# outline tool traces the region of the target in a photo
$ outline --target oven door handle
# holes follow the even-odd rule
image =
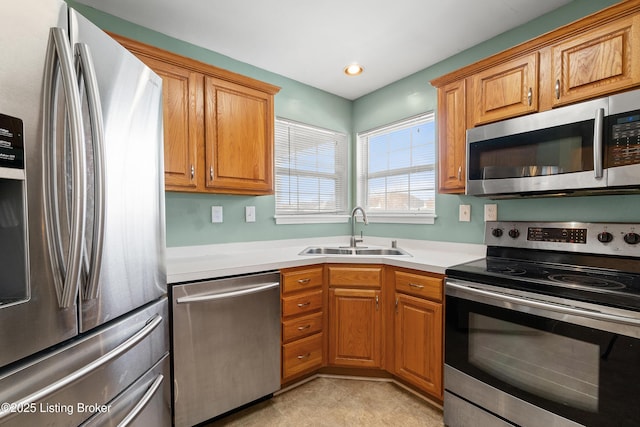
[[[518,296],[514,296],[498,292],[491,291],[457,283],[448,280],[445,286],[462,291],[477,295],[501,300],[506,302],[518,304],[534,308],[558,312],[564,314],[587,317],[596,320],[606,321],[621,324],[635,326],[640,326],[640,319],[604,313],[594,310],[581,309],[571,306]]]

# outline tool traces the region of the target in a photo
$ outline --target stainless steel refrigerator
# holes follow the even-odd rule
[[[162,142],[162,80],[106,34],[60,0],[21,0],[2,5],[0,42],[0,218],[0,425],[55,425],[171,425],[168,318],[164,259],[165,237]]]

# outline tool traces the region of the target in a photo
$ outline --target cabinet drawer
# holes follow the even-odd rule
[[[329,286],[352,287],[381,288],[382,267],[378,266],[364,267],[342,266],[328,266],[329,282]]]
[[[310,370],[318,368],[322,366],[322,332],[314,335],[283,345],[283,378],[285,379]]]
[[[283,327],[282,336],[283,342],[287,342],[322,331],[322,312],[309,315],[289,320],[283,322]]]
[[[322,285],[323,279],[323,266],[315,267],[301,270],[291,271],[283,273],[282,278],[282,284],[283,294],[319,287]]]
[[[321,310],[322,306],[322,289],[315,291],[293,296],[285,297],[283,298],[282,307],[283,317],[287,317],[297,315],[309,313],[315,311]]]
[[[442,301],[442,279],[433,277],[399,271],[395,271],[395,287],[398,292],[406,293],[412,295],[437,301]]]

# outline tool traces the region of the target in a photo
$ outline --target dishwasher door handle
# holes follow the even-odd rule
[[[225,292],[221,293],[213,293],[201,295],[180,297],[176,299],[176,304],[187,304],[191,303],[212,301],[237,297],[253,294],[276,288],[280,286],[280,282],[272,282],[274,283],[259,284],[253,287],[236,291]]]

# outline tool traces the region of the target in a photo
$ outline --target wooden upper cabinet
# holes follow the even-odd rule
[[[478,125],[521,115],[537,111],[538,107],[538,52],[530,54],[490,68],[471,76],[472,85],[473,125]]]
[[[197,189],[198,183],[202,181],[203,169],[198,162],[198,156],[202,140],[202,76],[192,71],[148,57],[139,57],[162,78],[163,88],[164,152],[165,184],[166,188],[179,190],[184,188]]]
[[[274,122],[273,95],[219,79],[205,76],[206,120],[206,165],[208,173],[206,181],[206,186],[220,193],[249,194],[273,194]]]
[[[466,83],[465,79],[445,85],[438,89],[438,155],[439,193],[465,193],[466,159]]]
[[[111,34],[114,38],[159,74],[163,80],[164,131],[165,147],[165,189],[171,191],[200,192],[255,195],[273,194],[274,118],[274,95],[279,91],[278,87],[129,39]]]
[[[632,87],[640,84],[640,16],[636,15],[619,20],[552,46],[551,51],[554,90],[553,105],[560,105],[591,98]]]

